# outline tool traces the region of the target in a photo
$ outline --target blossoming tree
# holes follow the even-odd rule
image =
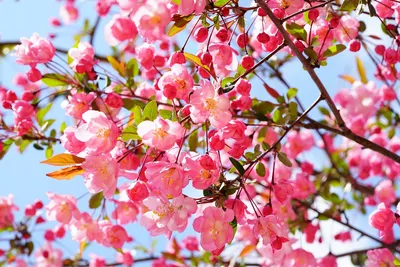
[[[16,148],[22,153],[27,149],[44,150],[41,163],[55,166],[48,178],[60,180],[81,179],[88,191],[89,198],[47,191],[48,203],[33,200],[19,215],[12,194],[0,198],[0,237],[7,243],[0,243],[0,265],[23,266],[130,266],[141,261],[153,266],[304,266],[335,267],[341,257],[349,257],[354,265],[379,266],[395,266],[399,264],[400,240],[395,234],[400,215],[395,187],[400,171],[398,126],[400,119],[400,101],[396,91],[398,81],[400,4],[390,0],[346,0],[342,1],[264,0],[244,1],[228,0],[95,0],[92,12],[98,17],[92,25],[88,20],[75,38],[75,45],[66,51],[55,46],[51,40],[56,36],[42,37],[35,33],[19,42],[0,42],[0,56],[14,57],[17,63],[26,66],[26,74],[15,76],[12,82],[23,90],[0,87],[0,158],[7,157],[8,150]],[[335,94],[330,93],[317,73],[319,68],[330,68],[329,61],[339,53],[347,53],[358,64],[359,80],[345,73],[340,77],[350,84]],[[143,257],[134,257],[135,236],[125,228],[132,224],[140,224],[153,236],[165,235],[170,241],[171,245],[159,254],[144,249]],[[296,79],[281,70],[287,65],[296,61],[301,64],[295,75],[309,76],[315,86],[307,89],[315,99],[308,107],[297,94]],[[66,27],[82,16],[75,0],[62,1],[59,17],[50,20],[53,27]],[[62,123],[60,128],[52,126],[58,118],[52,118],[52,101],[63,98],[65,113],[72,118],[73,124]],[[346,253],[337,253],[331,242],[356,243],[367,239],[374,245],[361,250],[348,249]],[[56,243],[63,242],[67,231],[80,248],[74,257],[66,257]],[[96,49],[93,41],[98,31],[104,31],[105,41],[114,51],[106,56]],[[354,53],[363,50],[375,66],[374,80],[369,81],[363,63]],[[116,258],[107,260],[87,246],[93,242],[109,248]],[[47,221],[57,221],[56,227],[49,227],[39,236],[45,240],[37,243],[33,237],[37,225],[46,225]],[[302,246],[303,235],[306,243],[320,243],[329,247],[325,255]],[[321,226],[328,221],[342,226],[342,231],[323,234]],[[175,236],[190,227],[194,233],[177,242]],[[320,153],[327,163],[310,161],[310,153]],[[365,34],[371,24],[381,25],[381,33]],[[350,213],[358,215],[367,222],[349,220]],[[53,155],[54,146],[62,146],[65,152]],[[79,208],[77,203],[88,200],[87,210]],[[271,88],[270,80],[280,81],[280,88]],[[103,29],[99,27],[100,20],[108,22]],[[369,223],[375,231],[362,226]]]

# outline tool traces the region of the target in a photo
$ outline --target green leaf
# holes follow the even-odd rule
[[[51,102],[47,104],[46,107],[40,109],[37,113],[37,118],[39,126],[42,126],[44,121],[43,121],[45,116],[51,108],[52,106],[52,102]]]
[[[281,109],[276,109],[273,114],[273,120],[276,124],[277,123],[282,119],[282,114],[280,110]]]
[[[135,106],[133,109],[134,118],[135,122],[137,125],[141,123],[143,121],[143,117],[141,108],[139,106]]]
[[[8,139],[4,141],[3,142],[3,149],[0,153],[0,160],[4,157],[7,152],[12,144],[14,143],[13,139]]]
[[[186,25],[193,19],[194,15],[192,14],[190,15],[181,17],[177,19],[170,29],[167,34],[169,37],[173,36],[185,29]]]
[[[124,104],[123,107],[130,111],[132,111],[134,107],[138,106],[143,109],[146,105],[144,102],[136,99],[130,99],[124,98],[126,99],[123,99]]]
[[[157,118],[158,114],[157,103],[155,100],[151,100],[145,107],[143,113],[143,117],[147,118],[152,121],[153,121]]]
[[[69,85],[68,79],[62,75],[54,73],[49,73],[51,74],[44,74],[41,80],[44,84],[50,87],[64,86]]]
[[[289,100],[293,98],[297,95],[298,89],[296,88],[289,88],[287,94],[288,101]]]
[[[122,140],[126,142],[130,140],[139,140],[140,138],[137,133],[137,128],[133,125],[131,125],[127,127],[122,131]]]
[[[103,192],[101,192],[103,191],[99,192],[91,196],[89,200],[89,208],[94,209],[98,208],[98,206],[99,208],[103,199]]]
[[[262,144],[262,149],[263,147],[264,151],[268,151],[266,150],[270,149],[270,145],[267,143],[263,141]]]
[[[293,101],[289,103],[289,114],[292,120],[295,120],[297,118],[298,114],[297,112],[298,108],[298,104],[295,102]]]
[[[231,162],[233,165],[242,176],[244,175],[245,171],[243,167],[240,162],[235,159],[232,157],[229,158]]]
[[[262,162],[258,162],[256,166],[256,172],[260,177],[264,177],[266,173],[266,170],[264,164]]]
[[[48,146],[46,149],[45,154],[46,158],[48,159],[52,157],[53,155],[53,148],[52,146]]]
[[[314,50],[313,48],[309,47],[305,49],[304,52],[309,58],[313,60],[317,60],[318,59],[318,55]]]
[[[282,152],[279,152],[278,154],[278,158],[280,161],[281,162],[286,166],[288,167],[292,167],[292,164],[290,160],[288,159],[286,154]]]
[[[220,29],[220,23],[219,16],[218,14],[214,16],[213,19],[215,29],[218,30]]]
[[[340,9],[340,11],[352,11],[356,9],[359,3],[359,0],[344,0],[344,1],[341,6]]]
[[[338,54],[346,49],[346,46],[342,44],[338,44],[331,46],[327,48],[327,50],[321,55],[324,57],[330,57],[335,55]]]
[[[126,66],[126,77],[128,78],[132,78],[138,75],[139,73],[139,65],[136,59],[134,58],[133,58],[129,60]]]
[[[60,125],[60,129],[59,129],[61,133],[63,133],[67,126],[66,122],[64,122]]]
[[[224,6],[229,2],[231,1],[229,0],[217,0],[214,2],[214,6],[216,7],[220,7]]]
[[[160,116],[164,119],[168,119],[171,120],[173,115],[173,112],[170,110],[166,110],[163,109],[159,110],[159,112]]]
[[[177,5],[180,5],[181,1],[182,0],[170,0]]]
[[[328,109],[324,107],[318,107],[319,111],[324,115],[329,117],[330,115],[330,113]]]
[[[303,26],[301,26],[295,23],[287,23],[286,26],[287,31],[293,36],[300,40],[307,41],[307,33]]]
[[[38,144],[36,143],[32,145],[34,146],[33,147],[38,150],[43,150],[45,149]]]
[[[195,131],[189,136],[189,141],[188,139],[189,145],[189,150],[192,151],[196,151],[196,150],[198,146],[198,132],[197,130]]]

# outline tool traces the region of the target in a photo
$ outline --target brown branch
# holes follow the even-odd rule
[[[302,64],[318,88],[324,99],[325,99],[335,118],[341,131],[341,135],[342,135],[358,143],[387,157],[392,159],[398,163],[400,163],[400,156],[390,151],[385,148],[374,143],[363,137],[357,135],[352,132],[346,125],[344,121],[334,103],[327,90],[315,72],[313,68],[309,62],[297,48],[294,44],[290,37],[288,33],[284,28],[279,19],[274,15],[272,11],[263,0],[255,0],[258,5],[264,10],[274,24],[282,35],[284,39],[287,44],[295,54]]]

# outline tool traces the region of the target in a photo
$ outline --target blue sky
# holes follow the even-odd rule
[[[38,163],[45,158],[43,151],[38,151],[31,147],[21,156],[14,146],[0,163],[0,195],[4,196],[13,193],[15,197],[15,201],[21,208],[37,199],[47,200],[44,192],[54,192],[60,194],[71,194],[75,196],[83,195],[87,191],[83,183],[83,179],[79,177],[69,181],[59,181],[48,178],[45,174],[55,169]],[[16,41],[22,36],[30,37],[34,31],[43,36],[55,32],[57,36],[53,43],[58,47],[66,49],[70,48],[74,42],[72,38],[73,34],[77,33],[83,24],[83,19],[88,17],[93,24],[95,16],[93,5],[94,1],[79,1],[78,3],[81,14],[80,19],[77,24],[59,29],[52,28],[48,22],[50,17],[58,16],[58,10],[60,2],[52,0],[42,0],[38,1],[26,0],[17,1],[3,0],[0,4],[0,41]],[[340,74],[349,74],[357,78],[354,54],[346,52],[328,61],[328,66],[317,71],[321,79],[332,94],[349,85],[337,76]],[[284,76],[290,85],[299,89],[299,96],[305,108],[318,97],[318,91],[307,74],[298,63],[292,63],[284,70]],[[9,89],[13,89],[12,78],[17,72],[27,72],[27,67],[14,64],[14,57],[7,57],[0,62],[0,83]],[[137,240],[143,244],[149,246],[151,239],[140,226],[129,227],[129,233]],[[103,55],[110,51],[105,42],[101,29],[96,35],[95,44],[96,51]],[[64,113],[56,101],[50,116],[61,121],[72,122]],[[113,250],[105,250],[98,247],[93,247],[88,251],[94,251],[113,259]],[[64,246],[68,248],[66,252],[76,253],[77,245],[66,238],[63,242]],[[307,154],[307,160],[317,164],[323,164],[319,153]],[[359,53],[360,57],[364,59],[368,75],[371,79],[374,69],[363,53]],[[281,92],[285,92],[286,88],[276,81],[271,81],[266,78],[270,85]],[[255,96],[264,98],[264,88],[260,85],[253,87]],[[87,206],[88,197],[80,199],[79,204],[82,208]],[[55,147],[55,154],[63,152],[62,147]],[[109,17],[102,20],[99,28],[102,29]],[[160,243],[165,245],[165,237],[159,237]],[[318,111],[313,111],[311,115],[318,118]],[[350,266],[347,261],[344,266]]]

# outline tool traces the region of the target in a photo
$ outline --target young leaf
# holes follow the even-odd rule
[[[46,174],[46,176],[47,176],[54,179],[61,180],[70,180],[76,176],[77,175],[83,174],[85,171],[81,166],[72,166],[70,167],[65,168]]]
[[[47,104],[46,107],[40,109],[37,113],[37,119],[40,127],[41,126],[43,125],[43,121],[45,116],[51,108],[52,106],[52,102],[51,102]]]
[[[338,54],[346,49],[346,46],[342,44],[338,44],[328,47],[326,51],[325,50],[322,56],[325,57],[330,57],[335,55]]]
[[[77,164],[82,163],[86,160],[85,159],[71,154],[62,153],[64,154],[59,154],[54,156],[51,158],[41,162],[42,164],[46,164],[54,166],[68,166]]]
[[[229,2],[231,1],[229,0],[217,0],[214,2],[214,6],[216,7],[220,7],[224,6]]]
[[[266,173],[266,170],[264,164],[262,162],[258,162],[256,166],[256,172],[260,177],[264,177]]]
[[[130,140],[136,140],[140,139],[140,138],[137,133],[137,128],[133,125],[131,125],[127,127],[122,131],[122,140],[126,142]]]
[[[296,38],[301,39],[299,40],[307,41],[307,33],[303,26],[301,26],[295,23],[287,23],[286,26],[287,31],[293,36]]]
[[[194,15],[189,15],[187,16],[181,17],[177,19],[170,29],[167,34],[169,37],[173,36],[185,29],[186,25],[193,19]]]
[[[292,163],[291,162],[287,157],[285,153],[281,152],[278,153],[278,158],[284,165],[288,167],[292,167]]]
[[[184,55],[186,59],[187,60],[202,68],[207,72],[208,72],[215,80],[216,76],[213,70],[212,72],[209,67],[201,63],[201,62],[200,58],[195,55],[194,55],[190,53],[184,52]]]
[[[356,57],[356,60],[358,72],[360,76],[361,81],[365,84],[369,83],[367,78],[365,69],[361,60],[359,59],[361,58]]]
[[[50,87],[64,86],[69,85],[68,79],[60,74],[51,73],[49,74],[44,74],[41,80],[44,84]]]
[[[241,175],[244,175],[245,171],[243,167],[240,162],[235,159],[231,157],[229,158],[231,162],[233,165]]]
[[[340,9],[340,11],[352,11],[356,9],[359,3],[359,0],[344,0],[344,1],[341,6]]]
[[[129,60],[126,67],[126,77],[131,78],[132,78],[138,75],[139,73],[139,66],[137,60],[134,58],[133,58]]]
[[[107,56],[107,59],[111,66],[123,77],[124,77],[124,72],[122,67],[120,63],[120,62],[116,61],[118,60],[116,59],[112,56]]]
[[[254,250],[256,249],[256,245],[250,244],[248,245],[246,245],[242,250],[239,256],[240,257],[244,257],[250,253]]]
[[[157,118],[158,114],[157,103],[155,100],[151,100],[145,107],[143,113],[143,117],[147,118],[152,121],[153,121]]]
[[[99,192],[94,194],[90,197],[89,202],[89,208],[91,209],[95,209],[99,207],[100,206],[103,199],[103,192]]]

